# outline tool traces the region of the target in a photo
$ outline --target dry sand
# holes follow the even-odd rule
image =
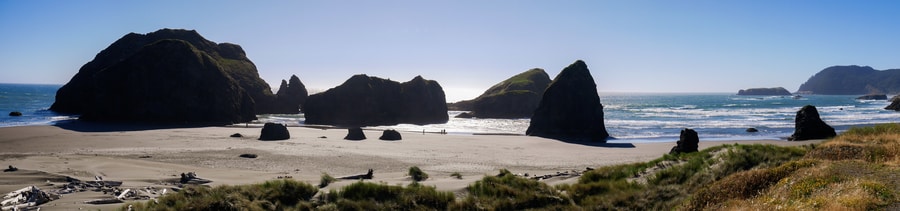
[[[111,125],[74,122],[50,126],[31,126],[0,128],[0,166],[14,165],[22,171],[0,173],[0,194],[31,185],[46,187],[48,180],[54,183],[67,176],[84,180],[93,180],[94,176],[102,176],[108,180],[124,181],[123,187],[165,186],[160,184],[162,180],[177,178],[181,172],[196,172],[199,177],[213,181],[210,185],[255,183],[287,176],[316,185],[323,172],[338,177],[365,173],[367,169],[375,169],[373,181],[391,184],[405,184],[412,181],[405,175],[409,167],[418,166],[432,177],[422,184],[435,186],[441,190],[460,192],[469,184],[488,174],[496,174],[499,169],[508,169],[513,172],[541,175],[567,171],[581,171],[588,167],[647,161],[657,158],[669,151],[675,143],[591,144],[568,143],[555,140],[526,136],[450,135],[402,132],[403,141],[378,141],[381,131],[364,131],[368,139],[360,141],[343,140],[347,130],[294,127],[289,128],[291,139],[280,141],[257,141],[261,128],[225,127],[199,127],[175,128]],[[100,193],[84,192],[63,195],[63,199],[47,203],[43,209],[112,209],[122,204],[101,206],[82,204],[84,200],[101,197]],[[746,144],[805,145],[818,141],[794,142],[775,140],[729,141],[701,142],[700,149],[723,144]],[[333,189],[354,181],[341,181],[324,189]],[[258,154],[259,158],[251,159],[238,157],[244,153]],[[575,178],[554,180],[549,183],[573,182]],[[462,174],[464,179],[457,179],[450,176],[454,171]],[[232,133],[244,134],[242,138],[229,138]]]

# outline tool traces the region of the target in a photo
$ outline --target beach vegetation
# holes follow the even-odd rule
[[[476,209],[499,210],[520,210],[553,207],[567,207],[572,206],[571,201],[568,197],[559,190],[550,186],[545,183],[515,175],[508,170],[502,169],[498,175],[494,176],[486,176],[481,180],[469,185],[467,189],[469,196],[450,209],[453,210],[467,210]]]
[[[340,189],[331,191],[324,197],[323,204],[332,204],[339,210],[431,210],[444,209],[450,206],[455,200],[455,195],[450,192],[437,191],[434,187],[422,185],[418,183],[412,183],[407,186],[393,186],[382,183],[360,182],[356,182]]]
[[[169,194],[158,198],[158,202],[150,201],[139,203],[128,203],[136,210],[276,210],[295,209],[312,206],[308,201],[318,192],[318,188],[303,182],[287,179],[262,182],[258,184],[233,186],[229,185],[218,186],[213,188],[195,185],[187,186],[177,193]]]
[[[457,179],[463,179],[462,174],[459,173],[459,172],[455,172],[450,175],[450,176]]]
[[[409,168],[408,173],[407,175],[411,177],[414,181],[418,182],[423,181],[429,178],[429,175],[423,171],[418,167],[416,166],[414,166]]]
[[[319,188],[323,188],[328,186],[330,184],[337,181],[337,179],[328,174],[323,172],[321,176],[319,184]]]

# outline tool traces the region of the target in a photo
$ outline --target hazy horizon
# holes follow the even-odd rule
[[[532,68],[544,68],[551,77],[576,60],[584,60],[588,65],[601,93],[726,93],[756,87],[784,87],[793,92],[809,77],[827,67],[837,65],[862,65],[881,70],[900,68],[900,44],[894,38],[900,28],[900,3],[889,1],[848,2],[844,1],[681,1],[578,1],[556,2],[532,1],[463,1],[441,2],[397,1],[313,1],[265,3],[249,2],[165,1],[143,2],[89,1],[80,2],[20,1],[0,1],[0,26],[6,30],[0,36],[0,83],[65,84],[86,63],[114,41],[131,32],[144,34],[163,28],[194,29],[210,41],[240,44],[258,68],[260,76],[275,90],[281,81],[295,73],[310,90],[322,91],[340,84],[354,74],[364,74],[405,82],[418,75],[441,83],[450,102],[474,98],[495,83]]]

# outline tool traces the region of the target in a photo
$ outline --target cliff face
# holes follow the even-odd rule
[[[792,95],[789,91],[782,87],[777,87],[773,88],[752,88],[744,90],[739,90],[739,91],[737,95],[767,95],[771,96],[776,95]]]
[[[426,80],[419,75],[410,81],[402,83],[365,75],[355,75],[340,85],[327,91],[309,96],[303,106],[303,110],[307,124],[321,124],[358,127],[362,126],[391,125],[406,123],[423,125],[437,123],[447,123],[448,117],[445,96],[441,86],[436,81]]]
[[[71,81],[58,90],[55,101],[50,110],[67,113],[82,114],[81,119],[103,121],[173,122],[245,122],[255,119],[255,112],[266,111],[256,106],[271,104],[275,99],[268,86],[258,75],[255,65],[248,59],[240,46],[227,43],[217,44],[206,39],[193,30],[164,29],[146,34],[127,34],[96,55],[94,59],[83,66]]]
[[[472,111],[471,115],[480,118],[530,118],[537,107],[542,97],[544,91],[549,85],[551,81],[547,73],[543,69],[535,68],[516,75],[499,83],[494,85],[478,97],[472,100],[458,102],[449,105],[455,109]]]
[[[579,60],[561,71],[551,83],[544,93],[539,105],[531,119],[526,135],[568,140],[587,140],[601,142],[605,142],[609,135],[605,128],[603,107],[600,101],[595,82],[586,65],[583,61]]]
[[[816,94],[851,95],[856,95],[876,93],[891,94],[900,93],[900,69],[894,69],[879,71],[867,66],[834,66],[826,68],[814,75],[799,87],[799,92],[806,92]]]

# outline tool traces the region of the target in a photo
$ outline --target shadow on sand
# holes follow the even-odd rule
[[[214,126],[224,126],[224,124],[165,124],[143,123],[118,123],[96,122],[92,122],[77,120],[67,120],[56,122],[53,126],[72,131],[83,132],[117,132],[140,131],[165,129],[184,128],[194,128]]]
[[[595,147],[616,148],[636,148],[632,143],[608,143],[607,140],[616,140],[612,136],[605,140],[601,141],[593,140],[582,138],[557,137],[550,136],[538,136],[544,138],[551,139],[567,143],[576,144]]]

